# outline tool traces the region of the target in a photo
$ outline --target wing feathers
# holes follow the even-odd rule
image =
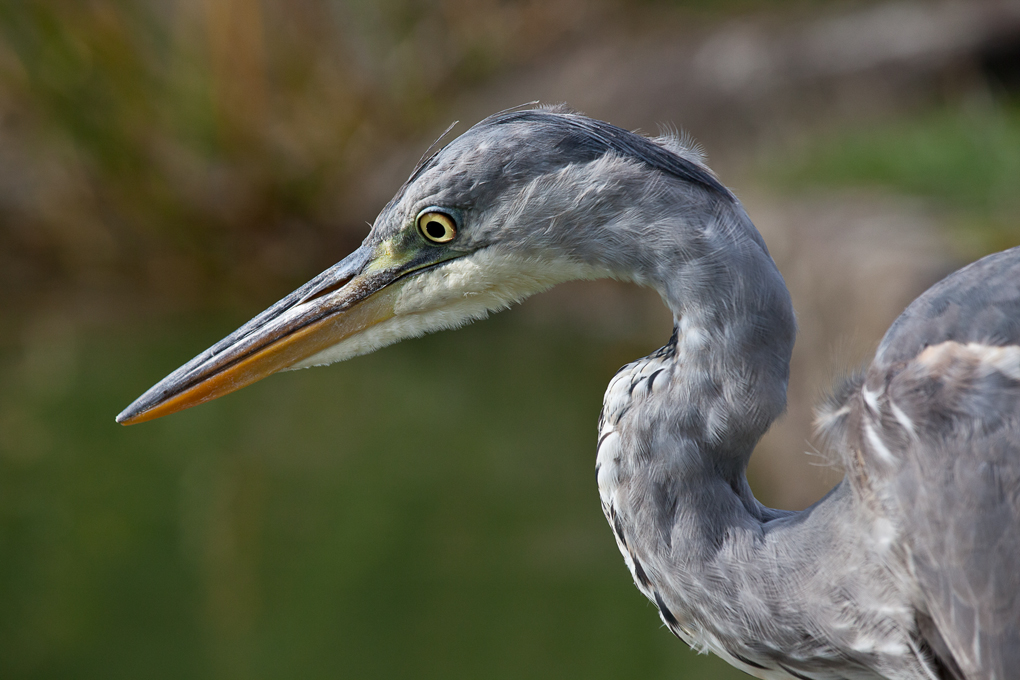
[[[900,573],[918,612],[919,635],[945,676],[979,680],[1003,680],[1015,676],[1020,665],[1020,247],[983,259],[951,275],[918,298],[890,328],[866,374],[851,379],[820,409],[815,423],[844,456],[848,475],[862,502],[896,529],[888,559]],[[876,535],[876,546],[890,537]]]

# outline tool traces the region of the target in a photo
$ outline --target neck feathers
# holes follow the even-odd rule
[[[734,197],[663,175],[650,182],[647,170],[628,159],[608,155],[593,163],[569,166],[545,178],[530,191],[539,214],[555,216],[547,229],[531,230],[529,245],[544,252],[553,251],[617,278],[657,289],[673,314],[676,333],[670,362],[673,389],[654,398],[669,408],[645,407],[641,421],[646,426],[650,417],[664,431],[694,437],[714,461],[741,475],[754,444],[785,406],[789,364],[796,327],[788,291],[761,237]],[[580,194],[555,190],[561,185],[587,187]],[[553,228],[562,221],[580,226],[572,229]],[[521,217],[534,220],[532,211]]]
[[[784,408],[795,325],[789,294],[761,238],[738,203],[716,203],[657,234],[652,243],[634,242],[632,258],[646,263],[632,278],[657,289],[674,315],[673,335],[663,348],[622,368],[609,384],[601,417],[596,469],[602,505],[637,586],[656,603],[671,630],[691,644],[705,643],[707,634],[698,619],[695,606],[666,606],[675,599],[677,588],[698,590],[699,571],[714,560],[732,531],[760,535],[763,523],[781,514],[763,507],[753,498],[745,478],[746,465],[755,444]],[[645,258],[639,251],[645,246],[658,252],[658,256]]]
[[[684,463],[689,470],[700,466],[708,472],[721,473],[735,484],[741,480],[754,445],[785,407],[789,367],[795,333],[795,322],[789,293],[758,232],[737,202],[708,201],[696,221],[691,214],[680,227],[674,226],[652,240],[659,257],[649,260],[639,277],[659,291],[674,317],[674,333],[665,348],[623,370],[633,379],[650,380],[651,389],[630,409],[640,406],[625,423],[646,437],[679,438],[695,446],[673,447],[689,458]],[[662,248],[662,241],[672,241],[670,247]],[[641,392],[640,381],[631,392]]]
[[[701,221],[675,225],[652,238],[659,257],[646,259],[639,253],[631,259],[648,262],[646,268],[635,270],[634,279],[657,288],[674,315],[674,334],[662,349],[621,369],[607,390],[600,425],[598,472],[604,507],[627,511],[631,527],[654,528],[654,534],[644,537],[648,545],[672,546],[676,530],[686,533],[686,544],[710,550],[726,527],[697,523],[760,521],[769,513],[753,499],[743,474],[754,445],[784,408],[795,326],[789,294],[763,242],[738,203],[716,204],[700,212]],[[646,247],[644,238],[632,245],[632,253]]]

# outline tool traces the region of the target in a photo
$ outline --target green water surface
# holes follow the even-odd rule
[[[746,678],[717,659],[693,654],[661,625],[655,609],[636,591],[601,514],[594,476],[596,423],[606,383],[621,364],[653,349],[517,324],[509,314],[456,332],[435,334],[333,367],[281,374],[223,399],[165,419],[127,428],[114,424],[114,415],[149,385],[233,328],[233,320],[188,318],[82,333],[65,328],[2,346],[0,362],[0,678]]]

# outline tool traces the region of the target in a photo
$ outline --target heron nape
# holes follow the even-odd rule
[[[508,110],[487,118],[423,160],[380,213],[361,247],[153,386],[116,418],[123,424],[139,423],[211,400],[281,370],[330,364],[430,331],[459,327],[563,281],[607,277],[655,288],[673,314],[673,333],[665,347],[622,368],[609,384],[599,422],[596,467],[601,504],[637,588],[656,605],[664,623],[677,637],[759,678],[1003,680],[1020,676],[1020,247],[989,256],[949,276],[914,301],[889,329],[869,366],[837,389],[818,412],[819,427],[845,467],[845,478],[820,501],[800,513],[771,509],[756,501],[745,478],[746,465],[757,441],[784,409],[796,322],[788,290],[762,239],[735,196],[716,179],[697,151],[674,137],[648,138],[556,106]]]

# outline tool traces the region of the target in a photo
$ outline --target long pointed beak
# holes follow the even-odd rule
[[[117,416],[116,421],[126,426],[161,417],[219,397],[239,389],[315,355],[323,350],[394,316],[394,301],[401,285],[391,286],[405,270],[399,267],[383,268],[373,267],[373,249],[364,245],[344,260],[281,300],[230,335],[178,369],[147,391]]]

